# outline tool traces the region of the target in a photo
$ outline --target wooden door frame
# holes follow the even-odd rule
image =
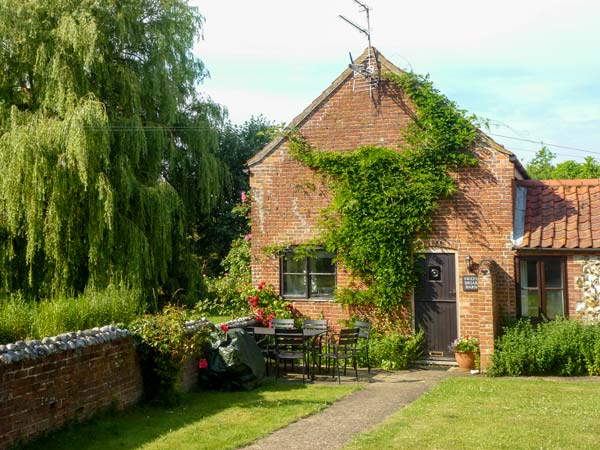
[[[458,251],[454,249],[439,247],[431,247],[417,253],[426,254],[454,254],[455,272],[456,294],[456,313],[457,335],[457,339],[460,335],[460,299],[459,292],[461,292],[459,281],[460,280],[459,271]],[[415,294],[413,288],[411,295],[411,324],[413,332],[416,332],[416,315]]]

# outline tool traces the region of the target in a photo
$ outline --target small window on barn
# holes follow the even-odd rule
[[[308,256],[300,256],[295,254],[293,248],[284,252],[281,261],[281,287],[282,295],[286,298],[332,298],[336,284],[336,268],[332,254],[323,250],[317,250],[313,252]]]
[[[533,319],[553,319],[559,316],[567,316],[565,260],[562,258],[550,258],[520,257],[519,262],[520,311],[520,316]]]

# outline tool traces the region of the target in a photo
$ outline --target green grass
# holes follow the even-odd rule
[[[235,317],[230,316],[218,315],[209,315],[211,316],[206,316],[206,318],[215,324],[220,324],[231,320]]]
[[[360,383],[347,386],[334,386],[277,383],[268,380],[260,389],[248,392],[217,392],[205,391],[187,394],[181,405],[170,409],[147,406],[140,406],[121,413],[103,415],[82,426],[73,427],[41,439],[24,448],[29,450],[76,449],[80,450],[131,449],[163,449],[167,450],[192,449],[207,449],[221,450],[237,448],[307,415],[317,412],[351,392],[361,388]]]
[[[386,422],[372,431],[358,436],[345,450],[426,449],[594,449],[599,448],[597,427],[600,417],[600,383],[580,381],[576,382],[518,379],[451,378],[434,387],[430,392],[389,418]]]
[[[116,323],[128,323],[142,313],[144,309],[141,291],[115,287],[110,287],[101,291],[90,289],[78,297],[59,296],[50,300],[37,301],[24,299],[21,295],[16,294],[0,299],[0,343],[7,343],[27,339],[41,338],[67,332],[86,329]]]

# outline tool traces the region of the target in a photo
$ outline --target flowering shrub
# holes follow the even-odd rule
[[[468,335],[463,337],[455,339],[450,345],[449,350],[456,352],[479,352],[479,344],[478,340],[474,337]]]
[[[293,318],[293,308],[292,304],[284,300],[280,295],[276,293],[272,285],[268,285],[262,280],[256,288],[251,290],[247,298],[247,301],[251,309],[251,314],[253,314],[259,324],[270,327],[273,318]]]
[[[207,339],[207,332],[203,331],[192,333],[188,332],[185,325],[187,317],[185,310],[174,306],[167,306],[162,313],[151,315],[146,315],[134,321],[130,326],[138,348],[143,369],[144,383],[144,391],[147,396],[155,396],[147,400],[157,400],[162,403],[171,404],[177,403],[180,394],[178,384],[180,374],[183,368],[183,363],[187,355],[191,353],[199,353]]]

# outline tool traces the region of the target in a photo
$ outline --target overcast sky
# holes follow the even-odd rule
[[[383,55],[399,67],[430,75],[436,87],[468,111],[491,120],[490,133],[583,149],[587,152],[550,147],[562,159],[582,160],[586,155],[600,158],[600,2],[588,0],[505,0],[501,2],[422,0],[415,2],[384,0],[366,0],[371,9],[372,43]],[[361,26],[365,24],[364,15],[353,0],[290,1],[190,0],[205,17],[204,39],[197,44],[196,51],[212,75],[200,88],[202,93],[227,107],[232,121],[239,124],[253,115],[261,114],[276,122],[290,122],[344,70],[349,62],[348,51],[357,56],[366,48],[366,38],[336,16],[341,13]],[[495,136],[491,137],[515,152],[523,163],[529,161],[542,145]]]

